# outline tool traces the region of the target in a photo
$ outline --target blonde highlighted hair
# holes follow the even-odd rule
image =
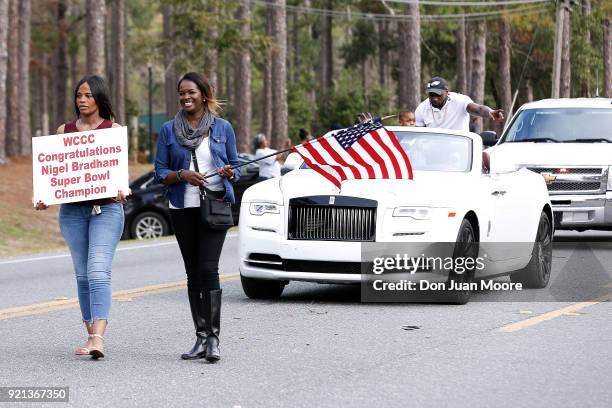
[[[222,110],[222,102],[216,98],[214,92],[214,88],[208,79],[204,76],[195,72],[188,72],[182,76],[179,80],[177,84],[177,92],[180,88],[181,81],[187,80],[195,83],[198,88],[201,92],[204,97],[208,110],[214,115],[218,116],[220,110]]]

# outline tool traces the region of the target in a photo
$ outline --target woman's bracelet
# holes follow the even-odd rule
[[[181,169],[176,172],[177,180],[179,182],[183,182],[183,180],[181,176],[181,175],[183,171],[183,169]]]

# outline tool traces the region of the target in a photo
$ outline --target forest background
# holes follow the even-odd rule
[[[432,75],[448,78],[451,89],[471,96],[474,101],[511,112],[525,102],[551,97],[556,23],[561,10],[564,23],[559,26],[561,64],[559,90],[560,97],[612,96],[612,1],[602,0],[265,0],[0,0],[0,171],[4,181],[0,206],[0,256],[4,240],[29,231],[35,237],[40,227],[14,215],[26,206],[22,198],[9,197],[19,189],[26,198],[31,190],[26,165],[31,162],[31,137],[53,134],[60,124],[74,119],[74,85],[86,74],[99,74],[108,80],[118,123],[129,126],[131,161],[148,162],[154,137],[147,124],[149,111],[165,120],[173,117],[179,109],[176,88],[178,78],[187,71],[202,72],[210,79],[224,105],[222,115],[235,126],[239,152],[251,152],[253,136],[260,132],[269,136],[273,147],[280,147],[288,137],[297,142],[300,127],[319,137],[334,126],[351,126],[357,113],[367,110],[379,116],[395,115],[402,110],[413,110],[425,96],[424,85]],[[476,130],[491,129],[501,132],[503,124],[475,122]],[[6,181],[15,177],[18,187]]]

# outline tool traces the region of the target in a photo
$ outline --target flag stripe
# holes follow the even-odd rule
[[[377,134],[380,139],[380,142],[391,158],[393,163],[394,168],[396,171],[396,177],[403,179],[409,179],[409,173],[404,159],[400,151],[396,149],[389,135],[384,128],[377,130]]]
[[[353,159],[354,160],[365,168],[367,172],[368,176],[369,179],[373,179],[376,178],[375,172],[373,166],[366,162],[364,158],[356,152],[354,148],[350,148],[352,149],[347,150],[347,152]]]
[[[382,154],[380,155],[390,163],[389,170],[393,169],[394,178],[402,179],[402,175],[396,158],[394,154],[387,144],[383,141],[377,130],[370,133],[371,138],[376,142],[378,148],[382,149],[384,155]]]
[[[353,174],[353,178],[358,179],[362,179],[361,173],[357,167],[348,163],[338,152],[338,150],[334,149],[329,142],[325,139],[320,139],[320,146],[335,160],[342,165],[349,168]]]
[[[402,156],[407,167],[409,176],[408,178],[412,180],[413,178],[413,171],[411,166],[410,161],[406,153],[401,146],[396,137],[392,131],[387,131],[390,139],[393,144],[400,153]]]
[[[315,163],[308,157],[304,156],[306,155],[301,154],[304,160],[310,168],[314,170],[321,175],[326,178],[333,184],[337,187],[340,188],[341,184],[341,181],[330,174]]]
[[[355,142],[365,149],[374,160],[377,164],[382,173],[382,178],[389,178],[388,170],[384,164],[384,160],[382,158],[368,142],[364,137]]]
[[[304,146],[306,149],[317,163],[323,164],[323,163],[327,165],[336,171],[340,177],[341,180],[346,180],[347,177],[343,170],[341,166],[333,165],[326,161],[317,150],[316,148],[312,146],[312,143],[306,143]]]

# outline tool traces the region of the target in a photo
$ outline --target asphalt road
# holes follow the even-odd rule
[[[61,253],[0,260],[0,386],[70,386],[70,403],[17,405],[32,406],[122,407],[126,406],[245,407],[608,407],[612,398],[612,313],[611,298],[612,235],[597,233],[560,233],[554,255],[551,288],[538,292],[530,291],[521,302],[488,293],[477,293],[471,303],[461,306],[430,304],[360,304],[359,287],[290,283],[280,301],[253,301],[245,297],[239,284],[235,234],[228,236],[221,261],[224,296],[221,339],[222,360],[217,364],[179,360],[178,355],[192,345],[193,329],[188,310],[182,262],[173,238],[149,243],[122,242],[113,267],[114,300],[111,321],[106,337],[107,357],[99,361],[73,356],[72,351],[85,340],[75,299],[76,293],[70,257]]]

